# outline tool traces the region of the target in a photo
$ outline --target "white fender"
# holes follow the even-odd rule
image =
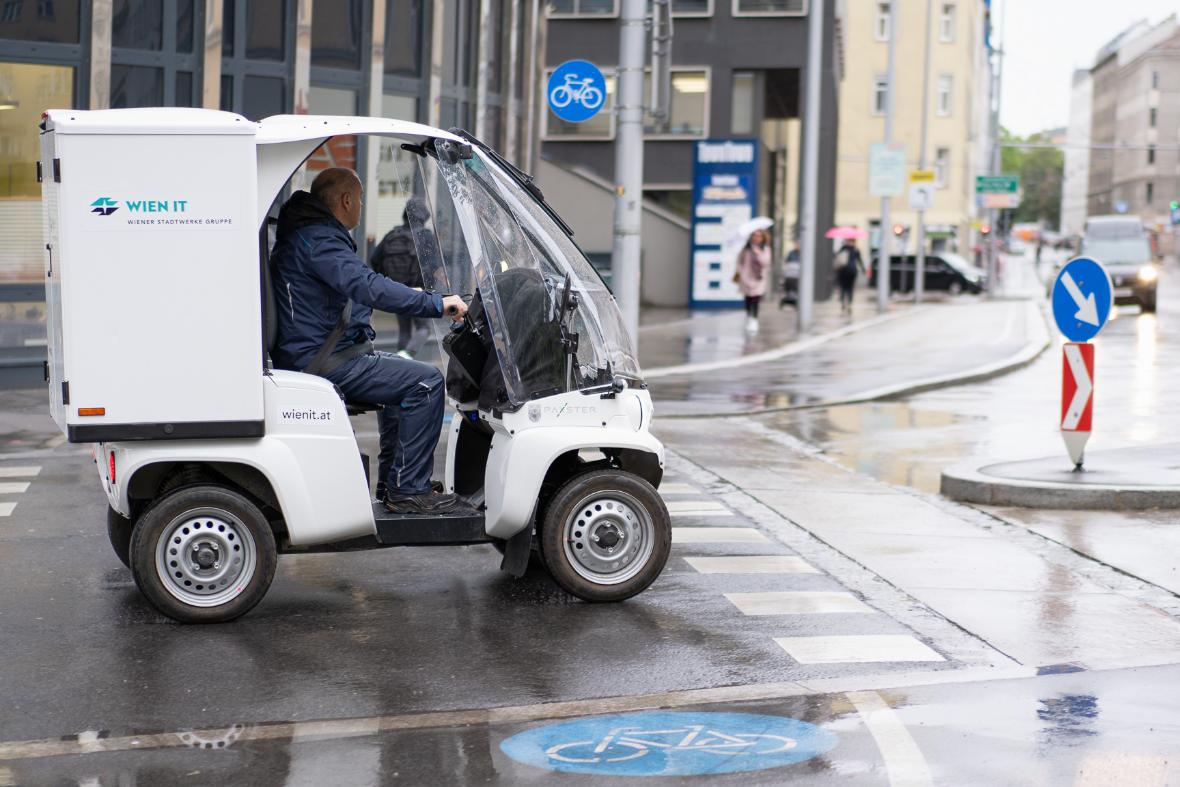
[[[375,534],[375,523],[359,452],[343,402],[331,384],[322,378],[288,371],[274,371],[265,384],[266,432],[263,438],[245,439],[139,441],[103,444],[102,450],[115,453],[116,484],[102,478],[112,506],[126,516],[130,511],[127,490],[137,470],[159,462],[218,462],[243,464],[257,469],[270,482],[282,511],[291,545],[311,545]],[[100,476],[107,475],[106,461],[99,461]]]

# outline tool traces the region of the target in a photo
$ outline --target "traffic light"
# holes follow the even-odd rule
[[[900,224],[893,224],[892,231],[895,236],[901,236],[905,231],[905,226],[899,223]]]
[[[1172,200],[1170,203],[1170,210],[1175,211],[1180,209],[1180,201],[1176,200]]]
[[[985,224],[981,226],[980,231],[982,235],[986,236],[990,234],[992,229],[989,224]]]

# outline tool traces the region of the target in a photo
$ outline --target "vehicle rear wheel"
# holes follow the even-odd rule
[[[541,554],[552,576],[564,590],[586,601],[599,602],[619,601],[632,597],[647,588],[662,571],[670,553],[671,535],[670,518],[662,499],[650,484],[636,475],[615,469],[604,469],[581,474],[566,482],[548,503],[541,522]]]
[[[112,507],[108,505],[107,520],[108,538],[115,554],[124,566],[130,567],[129,551],[133,525],[132,521],[125,517]]]
[[[952,296],[956,296],[960,295],[963,291],[963,287],[961,283],[957,281],[952,281],[948,287],[948,294]]]
[[[1141,311],[1145,313],[1155,313],[1157,309],[1157,300],[1156,293],[1153,291],[1150,296],[1141,301]]]
[[[186,486],[157,500],[139,517],[132,532],[130,551],[132,573],[142,593],[162,613],[181,622],[203,623],[229,621],[246,613],[263,598],[273,578],[277,562],[277,550],[271,527],[257,506],[235,490],[213,485]]]

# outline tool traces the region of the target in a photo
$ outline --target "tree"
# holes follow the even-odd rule
[[[1043,222],[1047,228],[1057,230],[1060,222],[1061,194],[1064,164],[1064,155],[1060,149],[1051,147],[1040,148],[1006,147],[1001,152],[1003,173],[1019,174],[1023,196],[1021,204],[1015,211],[1005,211],[1005,223]],[[1003,143],[1050,144],[1051,140],[1045,133],[1037,133],[1023,139],[1013,135],[1006,129],[1001,129],[1001,139]]]

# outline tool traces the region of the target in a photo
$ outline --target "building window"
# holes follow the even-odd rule
[[[360,69],[362,29],[362,4],[360,0],[347,0],[347,2],[318,0],[313,11],[311,61],[313,66],[353,70]]]
[[[164,79],[163,68],[121,65],[112,65],[111,70],[110,103],[111,108],[151,107],[161,106],[164,102],[163,91]]]
[[[163,18],[162,0],[114,0],[112,11],[111,43],[113,47],[143,50],[158,51],[162,48]]]
[[[755,110],[755,73],[747,71],[734,71],[732,77],[731,110],[731,134],[736,135],[754,134]]]
[[[419,76],[422,47],[422,30],[423,8],[422,0],[387,0],[384,60],[384,71],[388,74],[405,74],[415,76]]]
[[[877,74],[874,78],[872,109],[873,114],[880,116],[885,114],[887,106],[888,82],[887,76],[882,74]]]
[[[19,21],[23,10],[23,0],[5,0],[4,4],[0,10],[0,22],[5,23],[11,23]]]
[[[890,15],[891,3],[885,2],[878,2],[876,5],[876,12],[874,22],[874,37],[876,41],[883,42],[889,40],[890,26]]]
[[[943,117],[951,116],[953,96],[952,98],[953,76],[944,74],[939,77],[937,89],[936,102],[936,115]]]
[[[1155,163],[1156,153],[1156,147],[1153,145],[1149,145],[1147,149],[1147,162],[1150,166]]]
[[[551,16],[617,16],[618,12],[617,0],[550,0],[547,6],[547,13]]]
[[[1154,193],[1153,182],[1148,181],[1145,188],[1146,206],[1150,208],[1152,206]]]
[[[953,43],[955,39],[956,7],[954,3],[943,3],[941,7],[941,11],[939,23],[939,40],[943,43]]]
[[[733,0],[732,11],[733,16],[784,16],[789,15],[794,16],[806,14],[806,0]]]
[[[709,87],[709,76],[707,71],[673,70],[671,74],[671,90],[668,122],[666,128],[657,128],[651,116],[645,117],[645,133],[653,135],[705,136]],[[651,96],[650,73],[645,75],[644,96]]]
[[[712,14],[712,5],[711,0],[672,0],[672,12],[674,16],[708,16]]]
[[[1158,113],[1158,109],[1154,107],[1149,109],[1149,126],[1153,128],[1157,126]]]
[[[1159,72],[1154,70],[1151,73],[1151,89],[1159,89]]]
[[[946,147],[936,147],[934,164],[935,178],[935,183],[937,188],[947,188],[949,184],[950,154],[950,149]]]

